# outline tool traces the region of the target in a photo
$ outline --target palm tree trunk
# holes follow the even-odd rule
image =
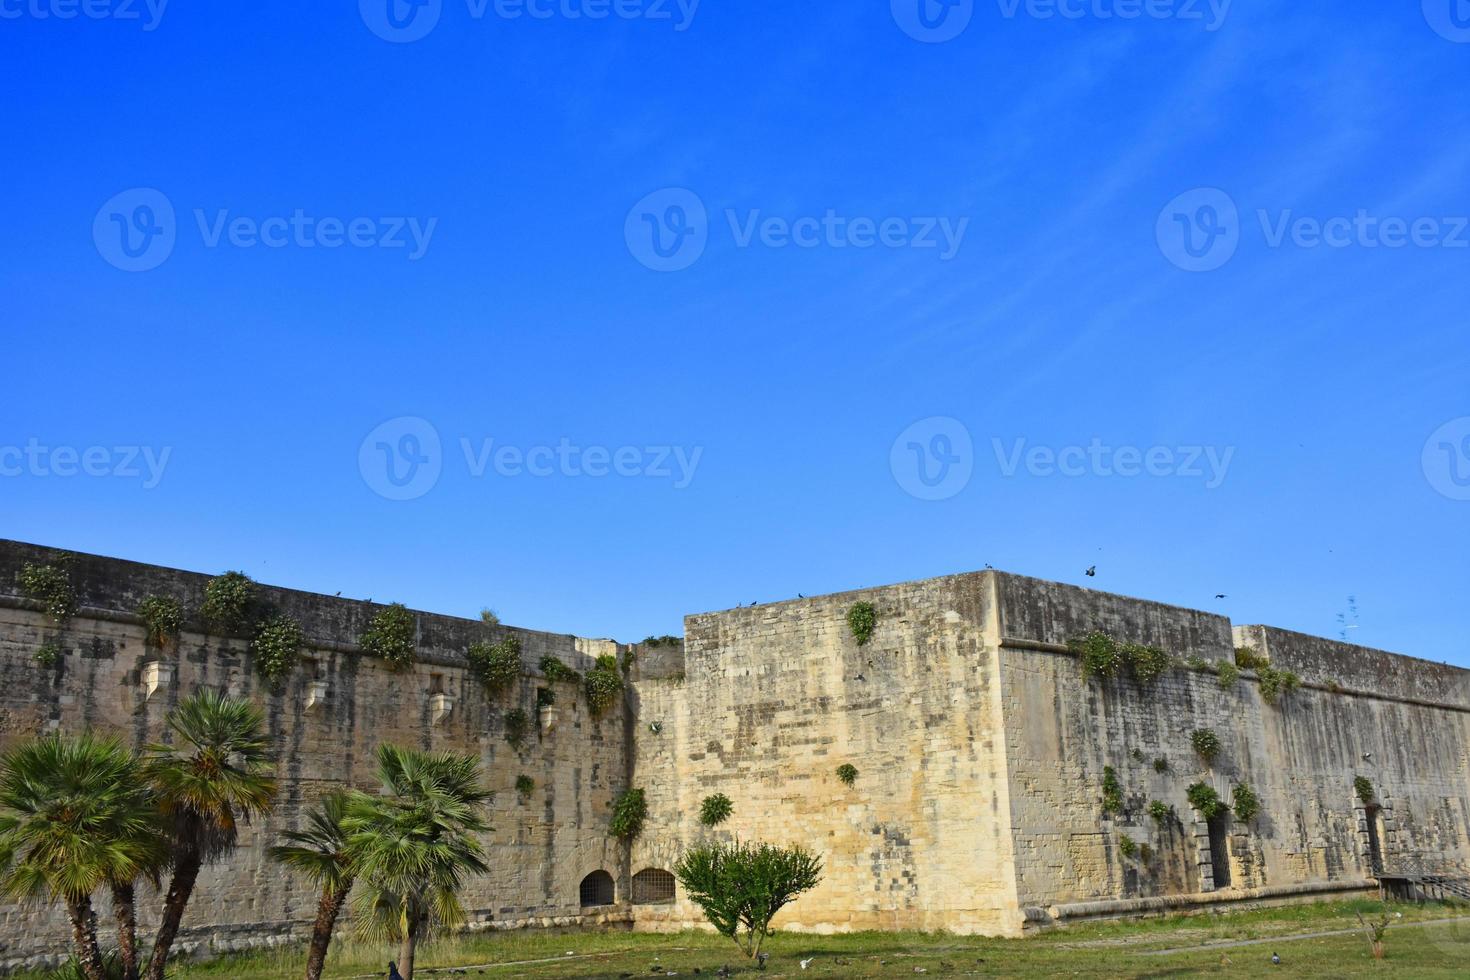
[[[350,879],[345,885],[336,889],[324,889],[320,900],[311,940],[305,974],[305,980],[320,980],[324,967],[336,921],[352,886]]]
[[[71,924],[76,955],[82,970],[89,980],[107,980],[105,969],[98,943],[96,931],[96,918],[89,895],[78,898],[67,898],[66,905]]]
[[[414,961],[423,919],[415,916],[410,922],[400,946],[399,970],[405,980],[413,980],[414,970]]]
[[[172,945],[177,936],[181,920],[194,888],[202,863],[201,857],[197,849],[189,848],[179,858],[171,878],[165,901],[163,914],[145,976],[147,980],[164,980],[164,972]]]
[[[114,916],[117,924],[118,947],[124,973],[124,980],[139,980],[139,970],[136,934],[136,919],[135,886],[133,882],[113,882],[111,886]]]

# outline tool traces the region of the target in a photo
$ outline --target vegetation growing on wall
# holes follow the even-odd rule
[[[877,621],[877,612],[873,604],[865,601],[854,604],[847,613],[847,624],[859,646],[864,646],[870,641],[875,630]]]
[[[251,643],[251,648],[257,671],[273,686],[277,686],[288,675],[297,663],[300,650],[305,644],[305,636],[299,624],[288,616],[278,614],[262,623]]]
[[[515,787],[518,795],[523,799],[530,796],[534,790],[536,785],[535,780],[528,775],[522,774],[516,778]]]
[[[1092,631],[1084,636],[1067,642],[1069,649],[1079,657],[1085,676],[1109,678],[1114,677],[1122,667],[1124,662],[1119,646],[1110,635],[1102,631]]]
[[[25,597],[44,604],[46,614],[56,625],[63,625],[70,620],[77,610],[77,600],[64,563],[40,564],[27,562],[22,568],[19,575],[20,586]]]
[[[600,718],[619,700],[624,688],[624,680],[620,673],[616,657],[612,655],[604,655],[597,658],[594,668],[588,672],[584,685],[590,711],[594,718]]]
[[[1240,673],[1239,668],[1233,663],[1226,661],[1220,661],[1216,668],[1218,683],[1221,689],[1230,689],[1237,683]]]
[[[1187,788],[1187,798],[1191,806],[1196,810],[1207,820],[1212,819],[1225,812],[1228,808],[1219,798],[1217,791],[1212,787],[1202,782],[1196,782]]]
[[[1269,661],[1264,657],[1260,655],[1254,646],[1247,645],[1235,648],[1235,663],[1239,668],[1255,670],[1267,665]]]
[[[1175,812],[1173,806],[1158,800],[1150,801],[1148,808],[1149,815],[1161,826],[1166,824],[1174,818]]]
[[[1119,836],[1119,847],[1121,852],[1125,858],[1132,858],[1137,854],[1138,848],[1137,843],[1129,836],[1125,834]]]
[[[1235,785],[1233,792],[1232,809],[1236,817],[1242,821],[1249,821],[1261,810],[1261,800],[1247,784]]]
[[[367,654],[381,658],[395,669],[405,668],[413,664],[416,658],[416,626],[414,616],[403,604],[395,603],[380,610],[373,618],[359,640],[359,644]]]
[[[854,786],[857,780],[859,773],[855,766],[848,764],[842,764],[836,771],[837,777],[842,784],[848,787]]]
[[[513,747],[519,749],[523,743],[529,728],[529,715],[523,708],[515,708],[505,713],[505,739]]]
[[[1150,684],[1170,668],[1170,657],[1160,648],[1132,643],[1122,644],[1121,651],[1135,680],[1142,684]]]
[[[500,616],[492,609],[485,607],[480,611],[480,618],[483,624],[493,626],[497,626],[501,624]]]
[[[1221,743],[1217,734],[1211,729],[1197,729],[1191,732],[1190,738],[1193,749],[1207,765],[1213,764],[1221,748]]]
[[[33,657],[35,663],[43,667],[52,667],[63,657],[63,650],[59,643],[53,640],[48,640],[39,647]]]
[[[670,635],[664,635],[662,636],[649,636],[642,641],[642,645],[651,648],[657,648],[667,646],[677,646],[684,642],[682,637]]]
[[[615,800],[609,827],[609,835],[622,841],[631,841],[640,835],[648,814],[647,800],[643,789],[628,789]]]
[[[1156,772],[1161,774],[1167,772],[1169,768],[1169,764],[1167,758],[1161,756],[1153,759],[1153,767]]]
[[[1359,775],[1354,777],[1354,789],[1357,796],[1365,806],[1372,805],[1376,799],[1376,795],[1374,787],[1371,781],[1366,777]]]
[[[1257,671],[1260,681],[1260,689],[1263,699],[1270,705],[1276,705],[1282,697],[1295,691],[1300,687],[1301,681],[1295,673],[1285,670],[1277,670],[1267,666],[1260,666]]]
[[[206,627],[223,635],[237,635],[244,632],[249,623],[256,593],[256,585],[249,577],[238,571],[229,571],[210,580],[205,587],[204,598],[200,606],[200,615]]]
[[[733,804],[729,797],[723,794],[715,794],[705,798],[702,803],[700,813],[700,823],[707,827],[715,827],[725,822],[733,813]]]
[[[184,614],[181,604],[171,596],[151,595],[141,601],[136,611],[143,621],[146,634],[145,641],[146,645],[161,649],[165,649],[177,639],[183,626]]]
[[[1102,806],[1103,815],[1115,815],[1122,812],[1123,805],[1123,796],[1121,784],[1113,767],[1104,767]]]
[[[518,680],[522,672],[520,639],[512,633],[494,644],[476,643],[467,648],[466,655],[472,671],[481,682],[487,692],[493,695],[498,695],[510,689]]]
[[[582,678],[579,672],[569,667],[558,658],[552,655],[547,655],[540,660],[539,665],[540,670],[547,680],[554,683],[578,683]]]

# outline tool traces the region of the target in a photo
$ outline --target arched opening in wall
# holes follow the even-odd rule
[[[1381,828],[1382,820],[1382,808],[1376,804],[1368,804],[1365,808],[1366,823],[1371,871],[1376,875],[1382,873],[1384,869]]]
[[[1212,869],[1213,885],[1216,890],[1230,887],[1231,879],[1228,815],[1218,814],[1208,819],[1208,835]]]
[[[632,880],[632,902],[636,905],[651,905],[672,904],[675,899],[676,879],[670,872],[659,869],[646,869],[636,874]]]
[[[615,891],[613,877],[607,871],[599,870],[590,874],[583,879],[580,886],[580,906],[585,908],[615,905]]]

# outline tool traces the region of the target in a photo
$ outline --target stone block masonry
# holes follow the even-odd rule
[[[315,893],[266,859],[265,848],[328,788],[373,788],[373,751],[384,741],[477,755],[496,794],[486,842],[492,870],[465,895],[474,928],[569,925],[665,930],[700,924],[700,914],[664,876],[691,843],[710,838],[804,844],[823,856],[825,880],[777,919],[788,930],[924,929],[1005,936],[1077,916],[1134,914],[1242,900],[1298,899],[1374,888],[1374,870],[1403,861],[1470,865],[1470,672],[1260,626],[1237,627],[1218,616],[991,571],[688,617],[684,645],[629,646],[416,612],[419,663],[396,673],[355,647],[374,605],[261,586],[265,599],[301,622],[310,642],[301,665],[277,691],[259,681],[245,641],[208,636],[192,625],[168,654],[147,647],[134,609],[146,594],[168,594],[196,607],[208,576],[84,555],[65,555],[82,609],[61,632],[18,589],[20,567],[62,557],[52,549],[0,541],[0,748],[49,731],[112,730],[139,747],[161,738],[167,709],[200,687],[220,688],[263,707],[279,757],[280,806],[244,833],[240,850],[207,872],[185,921],[186,941],[206,952],[290,941],[310,925]],[[535,716],[539,659],[552,653],[583,672],[603,653],[627,664],[626,702],[596,722],[573,687],[558,688],[555,724],[537,726],[519,751],[504,741],[505,713],[518,705]],[[1067,642],[1095,629],[1168,652],[1176,664],[1153,682],[1085,677]],[[60,910],[0,905],[0,970],[65,954],[67,931]],[[469,671],[464,652],[472,642],[519,636],[526,674],[514,691],[491,699]],[[1303,683],[1271,705],[1254,670],[1225,685],[1212,667],[1246,644]],[[629,786],[645,789],[651,813],[643,835],[628,846],[607,837],[612,799]],[[1195,812],[1185,790],[1207,784],[1229,805],[1244,785],[1260,799],[1250,821]],[[847,611],[862,600],[879,613],[873,638],[861,646],[847,626]],[[699,825],[700,802],[717,792],[733,800],[734,816],[718,829]],[[1190,745],[1191,730],[1212,729],[1222,748],[1208,763]],[[1103,813],[1102,781],[1110,768],[1121,786],[1121,809]],[[65,654],[49,668],[32,659],[44,641],[59,640]],[[1354,793],[1359,775],[1376,787],[1371,804]],[[513,787],[523,773],[537,784],[526,800]],[[156,896],[144,899],[144,930],[155,921]],[[859,773],[850,787],[836,775],[843,764]]]

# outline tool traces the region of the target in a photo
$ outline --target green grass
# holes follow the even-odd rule
[[[726,964],[737,976],[913,976],[917,973],[1019,978],[1046,975],[1101,976],[1120,978],[1208,976],[1357,977],[1464,977],[1470,974],[1470,911],[1438,905],[1390,904],[1389,911],[1401,914],[1386,936],[1387,959],[1376,963],[1353,913],[1376,914],[1384,907],[1378,902],[1356,901],[1189,915],[1173,915],[1135,922],[1107,922],[1049,931],[1026,939],[1000,940],[913,933],[864,933],[836,936],[776,935],[767,946],[772,958],[763,975],[724,938],[704,933],[655,934],[521,931],[442,940],[420,949],[418,977],[568,978],[654,976],[653,966],[682,977],[709,976]],[[295,949],[178,966],[175,979],[290,980],[301,975],[305,950]],[[384,975],[393,950],[347,943],[334,946],[325,975],[333,980]],[[1213,944],[1265,939],[1265,944],[1227,947]],[[1346,929],[1352,934],[1310,938],[1291,938]],[[1273,950],[1283,957],[1279,968],[1268,961]],[[1446,925],[1431,921],[1465,915]],[[1165,955],[1150,955],[1157,950],[1183,950]],[[806,972],[798,963],[810,958]]]

